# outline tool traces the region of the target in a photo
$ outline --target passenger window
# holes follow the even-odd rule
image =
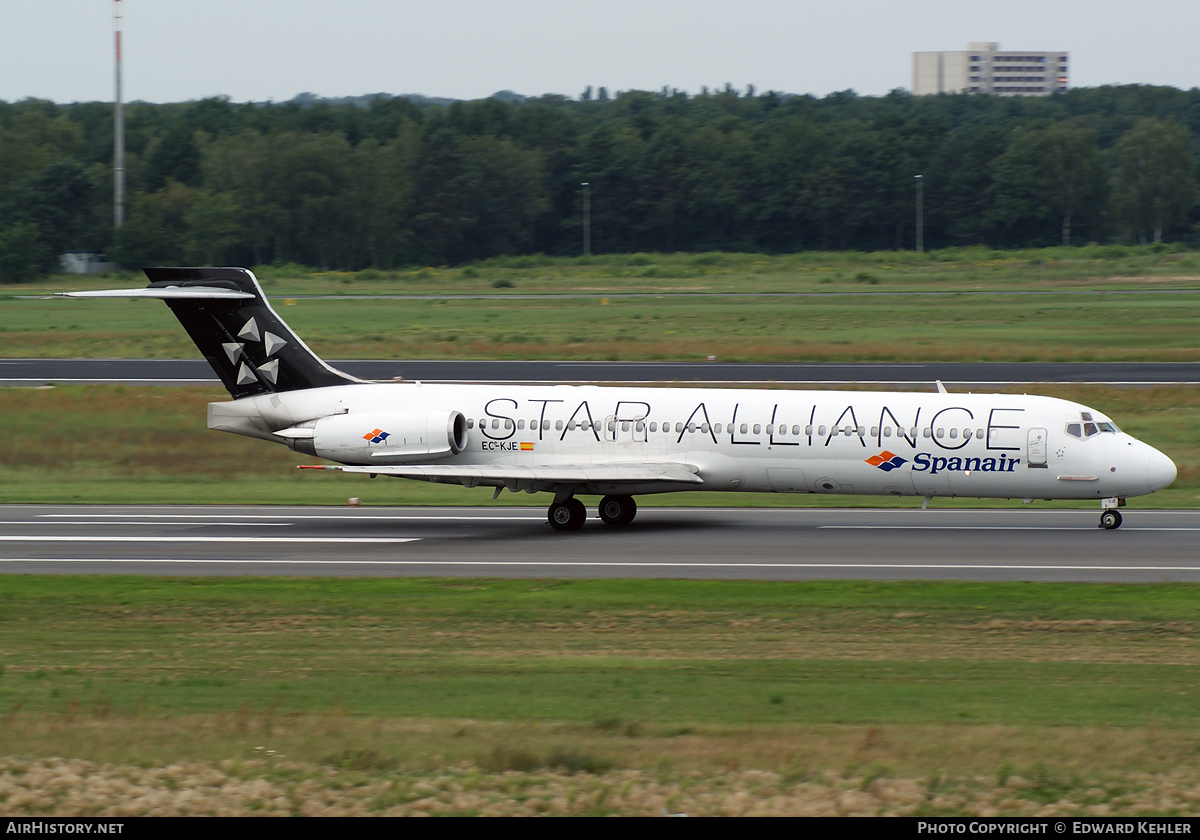
[[[768,424],[766,427],[766,432],[769,436],[774,434],[774,428],[773,424]]]
[[[499,419],[492,419],[492,429],[495,430],[499,429],[500,425]]]
[[[573,431],[577,429],[577,428],[581,428],[581,424],[578,424],[575,420],[569,421],[567,426],[568,430]]]
[[[915,440],[917,436],[917,427],[912,427],[909,432],[909,436]],[[926,433],[925,437],[929,437],[928,433]]]
[[[722,430],[722,424],[718,423],[714,425],[714,432],[717,434],[721,434]]]
[[[866,432],[866,427],[859,426],[856,430],[857,435],[861,437],[865,436]]]
[[[930,438],[932,435],[932,430],[928,427],[923,430],[923,438]]]
[[[949,434],[951,439],[957,439],[958,435],[958,430],[955,428],[951,428]]]
[[[700,431],[705,434],[709,434],[709,426],[706,422],[700,425]]]
[[[1072,423],[1067,425],[1066,430],[1069,435],[1078,438],[1082,437],[1082,428],[1080,423]]]
[[[518,420],[517,425],[518,430],[523,430],[525,426],[525,422],[522,418],[522,420]]]
[[[555,429],[559,431],[562,431],[564,426],[564,422],[560,420],[558,421],[557,421],[555,425]]]
[[[658,428],[657,423],[655,422],[651,422],[649,426],[649,431],[652,432],[657,432]]]
[[[779,436],[786,436],[788,430],[786,425],[781,424],[776,431]]]
[[[683,424],[680,422],[676,422],[675,427],[675,433],[683,433]]]
[[[641,421],[637,421],[635,425],[635,429],[638,433],[645,431],[645,423]]]
[[[792,425],[792,436],[800,436],[800,427],[797,425]]]
[[[883,430],[883,437],[891,437],[892,433],[891,427],[885,427]]]
[[[630,421],[622,421],[621,426],[621,430],[624,432],[628,432],[630,429]]]
[[[983,429],[977,429],[974,435],[978,438],[982,438],[984,437],[984,433]]]
[[[943,438],[945,434],[945,430],[940,428],[936,431],[936,437],[939,439]]]
[[[818,435],[822,437],[826,436],[826,428],[824,425],[820,425],[818,429]]]
[[[740,433],[744,435],[748,433],[748,425],[744,423],[740,425]]]
[[[504,422],[504,428],[507,430],[511,430],[513,427],[513,421],[510,419],[506,419]]]
[[[813,425],[805,425],[805,435],[810,437],[813,433]],[[823,434],[823,431],[820,433]]]
[[[473,429],[474,427],[474,420],[472,419],[468,419],[467,422],[467,428],[469,429]]]
[[[753,433],[756,435],[761,434],[761,425],[759,424],[755,424],[753,428]]]
[[[966,440],[970,440],[972,436],[972,432],[969,428],[963,430],[963,438]]]

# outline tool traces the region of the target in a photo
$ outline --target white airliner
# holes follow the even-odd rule
[[[252,272],[241,268],[147,268],[148,288],[67,293],[71,297],[134,297],[164,299],[219,376],[234,400],[208,404],[208,428],[272,441],[341,465],[308,467],[477,487],[554,493],[547,520],[558,531],[583,526],[587,510],[576,496],[602,496],[597,512],[606,525],[627,525],[637,513],[633,496],[686,490],[910,496],[949,497],[1098,500],[1103,528],[1119,528],[1125,498],[1152,493],[1173,483],[1177,467],[1164,453],[1122,432],[1103,412],[1062,399],[1010,394],[951,394],[939,385],[938,393],[441,384],[363,381],[333,368],[316,356],[273,311]]]

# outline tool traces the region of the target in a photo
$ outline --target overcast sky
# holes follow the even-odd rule
[[[740,0],[592,0],[206,0],[119,0],[124,12],[126,99],[169,102],[226,94],[235,101],[286,100],[303,91],[334,97],[382,92],[478,99],[505,88],[528,95],[555,93],[576,97],[588,85],[611,90],[678,88],[692,92],[725,85],[821,95],[849,88],[872,96],[911,86],[911,51],[966,49],[968,41],[998,41],[1005,50],[1069,50],[1072,86],[1139,83],[1191,88],[1200,84],[1200,0],[990,0]],[[32,96],[62,102],[112,99],[112,2],[106,0],[4,0],[0,18],[0,99],[12,101]]]

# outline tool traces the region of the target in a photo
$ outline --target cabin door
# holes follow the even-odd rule
[[[1047,467],[1047,430],[1043,428],[1031,428],[1028,433],[1027,444],[1027,465],[1033,467]]]

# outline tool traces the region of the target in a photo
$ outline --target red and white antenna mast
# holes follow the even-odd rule
[[[120,228],[124,220],[125,164],[121,59],[122,55],[122,21],[121,0],[113,0],[113,20],[115,39],[115,85],[114,142],[114,227]]]

